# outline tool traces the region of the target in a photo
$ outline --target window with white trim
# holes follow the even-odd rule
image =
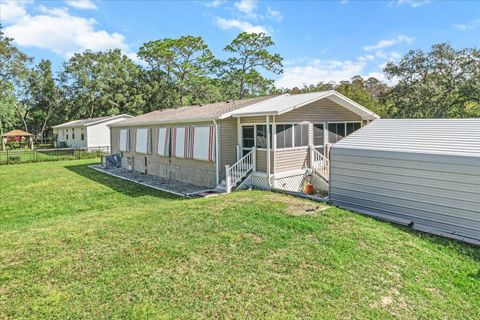
[[[335,143],[342,139],[344,137],[348,135],[361,128],[361,123],[359,122],[342,122],[340,123],[328,123],[328,142],[331,143]]]
[[[157,154],[161,156],[169,157],[170,155],[170,138],[171,132],[170,128],[166,127],[162,127],[164,128],[158,128],[157,133],[158,131],[157,150]]]
[[[147,128],[138,128],[137,130],[136,128],[135,148],[135,152],[140,153],[146,154],[148,153],[149,139],[149,129]]]
[[[323,146],[324,144],[324,124],[322,123],[318,124],[313,124],[313,145],[316,146]]]
[[[129,130],[127,129],[121,129],[119,132],[119,150],[122,151],[129,151]],[[68,137],[67,138],[68,140]]]

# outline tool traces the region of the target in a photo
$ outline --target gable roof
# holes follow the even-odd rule
[[[270,96],[247,99],[213,103],[204,105],[187,106],[178,108],[164,109],[155,111],[129,119],[112,124],[111,127],[157,124],[206,121],[225,118],[229,116],[231,112],[260,102],[272,98]]]
[[[120,114],[122,115],[112,116],[108,116],[93,118],[75,120],[58,125],[51,127],[54,128],[60,128],[79,127],[83,127],[115,119],[120,118],[133,118],[133,116],[125,114]]]
[[[374,121],[334,144],[332,148],[337,149],[354,149],[388,151],[396,152],[437,154],[480,157],[480,118],[475,119],[383,119]]]
[[[321,99],[327,98],[335,102],[368,120],[372,120],[380,118],[378,115],[343,95],[333,90],[326,91],[316,92],[311,93],[290,95],[292,94],[286,94],[269,99],[260,103],[243,108],[232,113],[232,116],[237,117],[251,116],[270,115],[280,115]]]

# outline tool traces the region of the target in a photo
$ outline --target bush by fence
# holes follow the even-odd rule
[[[101,147],[99,148],[82,149],[68,148],[46,149],[22,150],[10,150],[0,151],[0,165],[36,162],[49,161],[68,160],[81,159],[96,158],[101,156],[101,155],[109,152],[109,147]]]

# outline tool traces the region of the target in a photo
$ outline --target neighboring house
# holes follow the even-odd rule
[[[52,127],[56,146],[61,147],[84,148],[93,149],[105,148],[107,151],[110,146],[110,131],[108,125],[131,118],[132,116],[123,114],[123,115],[92,118],[72,121]]]
[[[353,132],[369,121],[379,118],[376,114],[335,91],[325,91],[313,93],[294,95],[287,94],[273,97],[263,97],[156,111],[110,125],[112,132],[112,153],[121,153],[122,167],[141,172],[177,180],[211,188],[226,189],[228,193],[231,189],[251,186],[262,188],[276,187],[291,190],[300,190],[311,172],[313,172],[312,181],[316,181],[324,186],[328,176],[328,160],[324,158],[325,150],[332,143]]]
[[[336,144],[331,148],[330,199],[334,204],[345,208],[412,226],[416,229],[480,244],[480,119],[409,119],[395,120],[377,120]]]

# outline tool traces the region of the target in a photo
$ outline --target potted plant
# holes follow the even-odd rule
[[[304,192],[307,194],[313,194],[314,192],[314,186],[312,182],[312,174],[310,171],[308,174],[307,172],[307,177],[306,182],[304,186]]]

